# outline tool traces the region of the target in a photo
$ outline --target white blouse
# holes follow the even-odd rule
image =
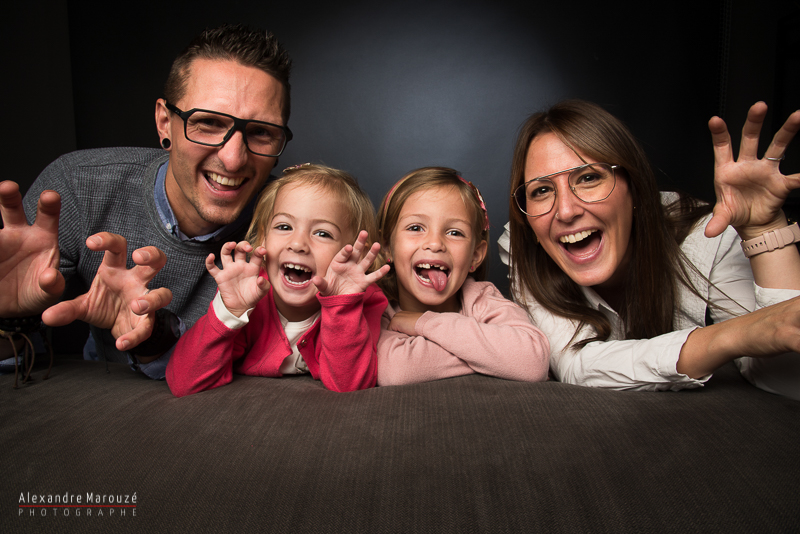
[[[623,322],[617,313],[591,288],[582,288],[589,303],[607,317],[613,329],[607,341],[592,342],[579,349],[570,349],[571,343],[594,336],[594,328],[585,324],[573,339],[578,322],[551,314],[526,293],[529,317],[547,336],[551,346],[550,363],[551,370],[559,381],[586,386],[619,389],[658,391],[701,387],[710,376],[697,380],[677,372],[676,367],[680,351],[687,337],[694,329],[705,325],[706,302],[681,285],[679,289],[679,304],[675,313],[675,331],[649,339],[625,340]],[[755,284],[749,261],[742,252],[738,235],[730,226],[716,238],[705,238],[704,229],[711,215],[699,221],[681,247],[688,260],[710,281],[711,285],[695,272],[689,272],[695,288],[711,302],[722,308],[712,307],[709,311],[713,321],[717,322],[798,296],[800,291],[762,288]],[[800,355],[792,353],[770,358],[739,358],[736,362],[744,376],[752,383],[762,389],[800,399]],[[498,242],[502,261],[509,265],[510,257],[509,224]],[[674,193],[662,193],[662,201],[666,203],[675,199]]]

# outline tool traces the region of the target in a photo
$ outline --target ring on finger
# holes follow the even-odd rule
[[[785,154],[784,154],[779,157],[766,157],[763,159],[766,159],[772,161],[780,162],[781,160],[785,159]]]

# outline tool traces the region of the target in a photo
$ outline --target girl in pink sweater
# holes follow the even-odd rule
[[[168,365],[166,377],[173,395],[182,396],[224,385],[231,381],[233,373],[271,377],[308,372],[332,391],[351,391],[376,385],[376,346],[379,336],[381,315],[388,302],[375,283],[389,270],[388,265],[371,273],[380,247],[379,243],[368,244],[368,236],[377,234],[372,204],[351,176],[341,171],[318,165],[304,165],[284,170],[284,175],[265,189],[258,201],[246,242],[224,244],[221,251],[222,270],[215,265],[213,253],[206,260],[206,268],[220,288],[206,313],[179,341]]]
[[[482,281],[485,277],[489,222],[484,202],[477,188],[449,168],[431,167],[413,171],[401,179],[384,198],[380,208],[379,227],[384,254],[393,269],[379,282],[391,304],[383,315],[378,350],[378,385],[395,385],[421,382],[474,373],[481,373],[511,380],[540,381],[547,379],[549,347],[546,337],[531,324],[524,310],[504,297],[491,283]]]

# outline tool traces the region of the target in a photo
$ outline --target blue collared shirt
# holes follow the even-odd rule
[[[218,241],[223,240],[240,227],[242,223],[246,222],[251,220],[255,202],[255,198],[244,208],[238,218],[232,223],[222,227],[211,233],[190,238],[180,231],[177,219],[169,203],[166,192],[166,177],[168,162],[164,162],[158,169],[154,191],[154,196],[157,209],[160,218],[166,230],[180,240],[185,241],[205,242],[213,240]]]

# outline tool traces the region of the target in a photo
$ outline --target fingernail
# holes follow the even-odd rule
[[[95,236],[91,236],[87,239],[90,241],[95,245],[97,246],[101,246],[102,245],[102,241],[99,237]]]
[[[149,304],[147,300],[141,299],[137,301],[139,305],[140,309],[140,313],[145,313],[147,312],[149,308]]]
[[[122,351],[126,351],[129,344],[130,343],[126,340],[124,341],[122,341]]]

